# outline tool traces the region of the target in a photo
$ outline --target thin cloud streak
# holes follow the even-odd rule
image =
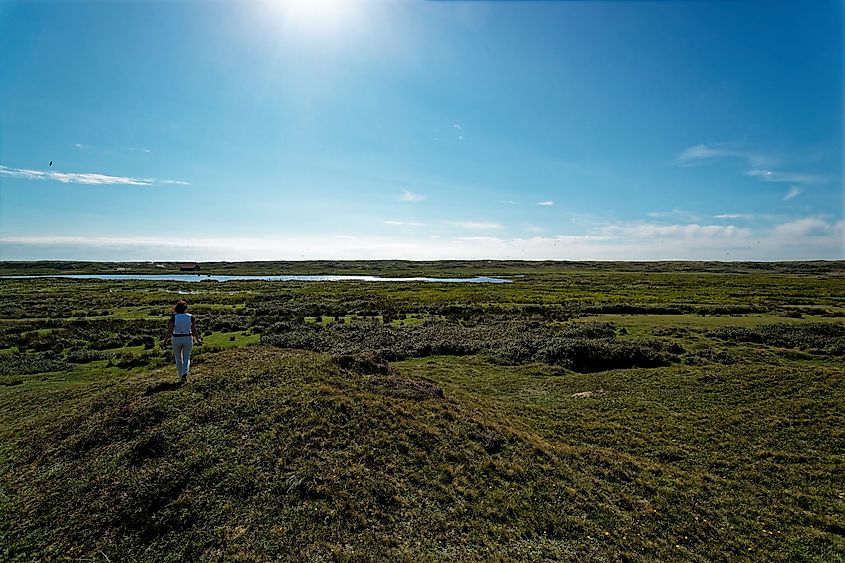
[[[708,161],[720,158],[736,158],[744,160],[752,167],[772,166],[776,160],[760,153],[732,148],[725,145],[710,145],[700,144],[688,148],[681,152],[676,158],[676,164],[683,166],[689,166],[698,165]]]
[[[792,185],[788,192],[784,195],[783,200],[788,201],[794,198],[803,193],[803,189],[797,186]]]
[[[70,183],[88,185],[121,185],[142,186],[165,185],[189,185],[188,182],[177,180],[163,180],[151,178],[122,177],[96,173],[69,173],[54,171],[46,171],[12,168],[0,165],[0,175],[18,179],[55,181],[66,184]]]
[[[505,228],[504,225],[490,222],[474,221],[449,221],[447,224],[463,229],[474,230],[486,230],[501,229]]]
[[[421,227],[425,226],[425,223],[415,222],[407,222],[392,220],[385,220],[384,223],[391,226],[402,226]]]
[[[541,202],[537,202],[536,205],[541,206],[554,206],[554,201],[545,201]]]
[[[778,172],[770,170],[758,169],[752,169],[745,172],[746,175],[768,182],[777,182],[803,184],[819,183],[825,180],[821,177],[807,174],[786,172]]]
[[[729,213],[716,215],[715,214],[714,218],[719,219],[738,219],[749,220],[755,217],[751,214]]]
[[[744,174],[764,182],[777,182],[797,184],[809,184],[824,183],[826,179],[820,176],[802,173],[776,171],[769,168],[776,164],[775,160],[759,153],[735,149],[719,145],[711,146],[702,144],[687,148],[676,156],[676,163],[681,166],[691,166],[700,164],[720,158],[736,158],[745,160],[748,167]],[[796,196],[799,192],[784,199],[790,199]]]

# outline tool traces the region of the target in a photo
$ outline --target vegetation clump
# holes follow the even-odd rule
[[[0,355],[0,375],[27,375],[39,373],[65,371],[70,367],[66,361],[60,358],[46,354],[18,353]]]
[[[515,365],[542,362],[581,372],[588,372],[637,367],[656,367],[670,365],[683,350],[659,340],[615,340],[616,328],[610,323],[590,323],[576,324],[563,331],[531,322],[505,322],[471,326],[445,321],[434,321],[422,324],[398,327],[360,323],[322,326],[281,323],[270,327],[270,333],[262,337],[262,343],[284,348],[294,348],[352,356],[368,354],[390,361],[437,355],[456,355],[487,354],[500,364]]]
[[[708,336],[727,341],[758,343],[785,348],[819,351],[838,356],[845,355],[845,324],[824,322],[815,322],[798,325],[789,323],[779,323],[764,325],[756,328],[738,327],[722,327],[709,332]]]

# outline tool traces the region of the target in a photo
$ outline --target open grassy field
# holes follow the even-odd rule
[[[114,282],[60,279],[0,281],[0,560],[429,561],[832,561],[845,560],[845,268],[842,262],[767,264],[665,263],[389,263],[225,264],[230,273],[327,273],[512,276],[512,284],[260,282]],[[171,306],[177,298],[187,298],[204,334],[187,386],[178,387],[169,352],[159,348]],[[0,271],[11,274],[69,271],[71,264],[3,264]],[[113,272],[126,265],[80,264],[75,268]]]

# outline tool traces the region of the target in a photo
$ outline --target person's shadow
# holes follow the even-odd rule
[[[144,393],[144,396],[150,396],[159,393],[169,391],[174,391],[179,389],[185,384],[177,382],[163,382],[153,386],[147,387]]]

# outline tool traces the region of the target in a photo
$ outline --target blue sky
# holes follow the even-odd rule
[[[843,218],[843,18],[841,1],[577,2],[252,1],[236,2],[0,2],[0,259],[174,260],[436,258],[773,260],[845,258]]]

